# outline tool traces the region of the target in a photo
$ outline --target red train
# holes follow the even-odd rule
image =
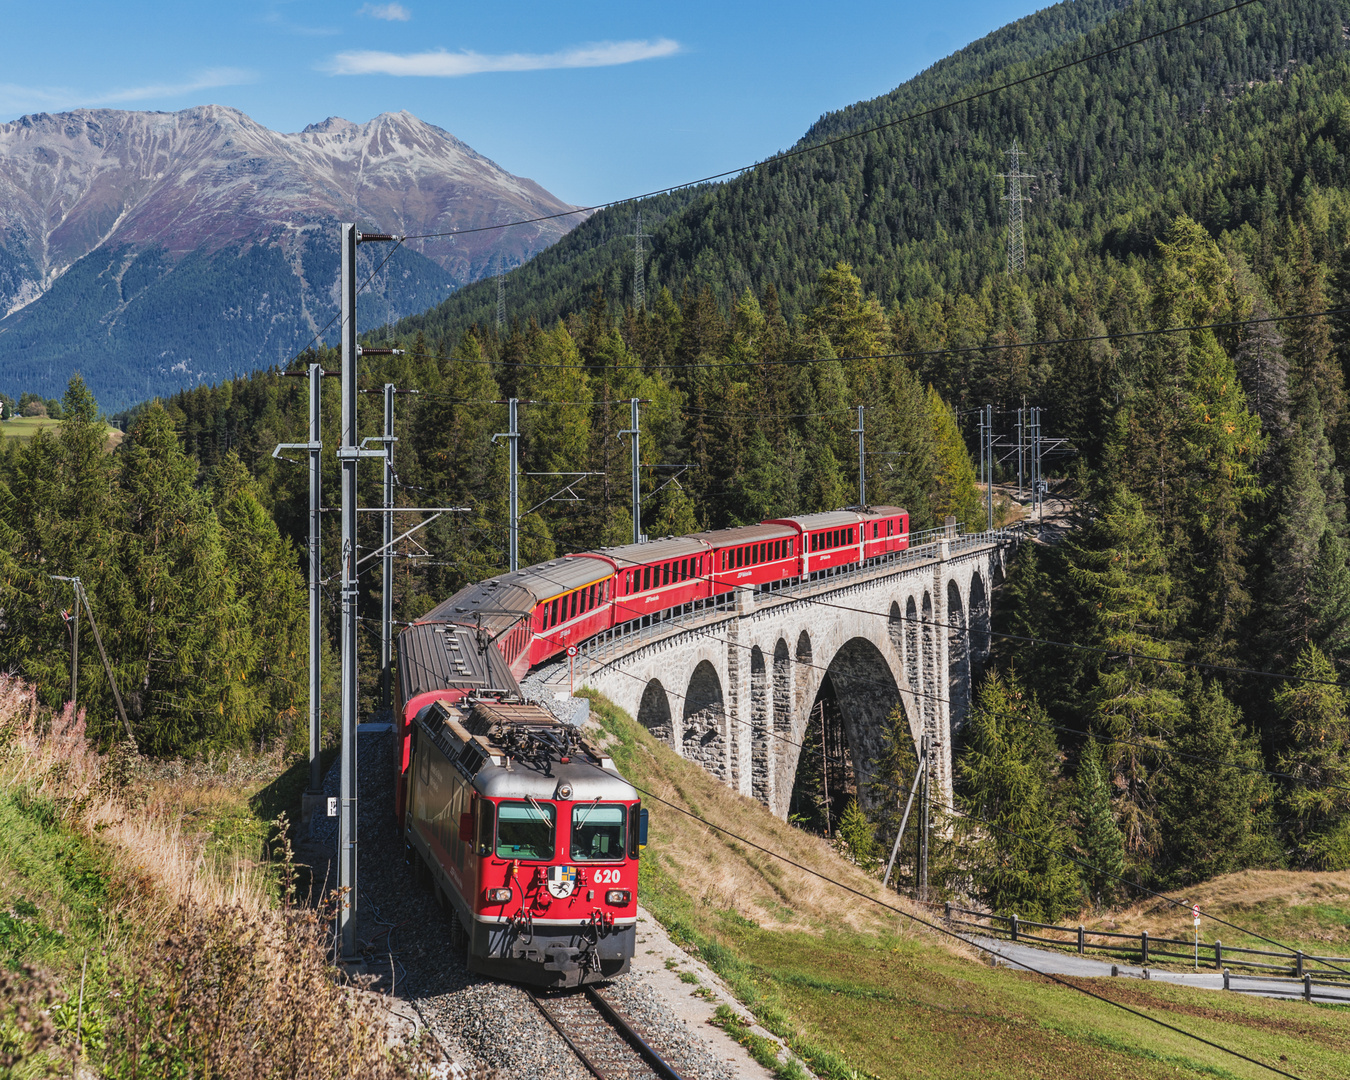
[[[645,810],[611,761],[541,708],[521,704],[516,678],[568,647],[609,629],[744,589],[768,591],[865,563],[908,547],[909,515],[898,507],[877,507],[770,520],[754,525],[570,555],[472,585],[437,606],[400,635],[396,811],[415,865],[431,878],[463,937],[471,970],[550,985],[574,985],[626,971],[635,944],[637,861],[645,836]]]

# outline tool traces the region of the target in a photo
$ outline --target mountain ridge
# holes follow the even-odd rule
[[[363,298],[366,318],[381,322],[420,310],[501,266],[519,264],[561,237],[584,216],[531,180],[510,173],[448,132],[405,111],[381,114],[362,124],[332,116],[292,134],[272,131],[231,106],[204,105],[169,113],[90,109],[28,115],[0,126],[0,358],[14,387],[54,394],[84,357],[111,356],[113,368],[132,385],[144,386],[142,366],[150,364],[152,393],[282,361],[322,327],[336,307],[336,223],[352,219],[367,230],[411,236],[374,284],[383,292]],[[200,345],[199,334],[166,318],[136,319],[137,305],[170,313],[216,309],[222,323],[242,304],[276,327],[261,331]],[[116,380],[94,375],[100,400],[131,403]],[[505,230],[452,235],[467,229],[549,215],[567,215]],[[264,295],[238,275],[263,268],[272,281]],[[143,287],[128,294],[122,283],[128,273]],[[280,325],[288,308],[294,313],[292,332]],[[288,265],[291,282],[273,263]]]

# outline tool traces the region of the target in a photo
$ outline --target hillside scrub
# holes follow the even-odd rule
[[[327,961],[329,929],[324,909],[296,902],[287,860],[258,862],[262,846],[186,829],[184,807],[209,803],[209,789],[232,789],[254,790],[277,766],[232,764],[199,790],[206,768],[189,765],[178,778],[164,765],[148,766],[123,746],[104,756],[91,749],[81,715],[42,709],[27,684],[5,677],[0,686],[0,904],[0,1076],[67,1075],[76,1057],[109,1078],[185,1075],[232,1078],[292,1077],[312,1067],[322,1074],[394,1079],[415,1075],[429,1060],[419,1047],[390,1045],[381,1014],[339,985]]]

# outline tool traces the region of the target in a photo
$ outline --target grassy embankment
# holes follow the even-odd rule
[[[62,421],[43,417],[18,417],[0,423],[0,444],[6,441],[29,442],[38,431],[58,427]],[[108,427],[107,449],[111,451],[117,447],[125,436],[118,428]]]
[[[625,714],[599,699],[592,710],[622,771],[648,792],[819,872],[823,879],[769,857],[648,797],[653,826],[641,878],[644,903],[675,937],[719,973],[768,1028],[783,1037],[822,1077],[1145,1077],[1187,1075],[1254,1077],[1271,1074],[1048,980],[984,966],[971,951],[839,887],[844,885],[881,899],[879,886],[818,839],[784,825],[752,800],[738,796],[652,738]],[[1310,1080],[1350,1075],[1350,1011],[1144,982],[1105,979],[1080,981],[1095,992]],[[885,902],[908,909],[893,893]]]
[[[24,685],[0,677],[0,1078],[72,1074],[78,1058],[102,1077],[212,1075],[227,1080],[308,1074],[392,1078],[413,1075],[406,1053],[386,1044],[387,1027],[377,1012],[336,985],[325,959],[326,926],[312,907],[285,903],[285,871],[265,851],[275,815],[297,802],[308,771],[275,755],[151,763],[123,754],[103,757],[89,750],[79,717],[43,714]]]

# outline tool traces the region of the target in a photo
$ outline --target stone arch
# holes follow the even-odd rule
[[[898,601],[891,601],[887,627],[888,635],[897,656],[904,657],[904,633],[905,625]]]
[[[953,734],[959,731],[969,707],[971,684],[969,637],[965,611],[959,586],[955,580],[949,580],[947,587],[948,712],[950,727]]]
[[[904,628],[904,646],[902,653],[904,660],[905,672],[911,693],[918,695],[922,692],[923,686],[920,673],[919,628],[918,610],[914,599],[911,595],[907,601]]]
[[[654,737],[674,747],[679,753],[679,743],[676,737],[678,733],[671,714],[668,695],[660,680],[654,678],[648,682],[643,692],[638,711],[638,721],[650,731]]]
[[[713,775],[726,782],[729,777],[727,754],[728,746],[725,705],[721,681],[713,665],[705,659],[699,662],[691,676],[685,696],[682,724],[681,739],[684,757],[697,762]]]
[[[803,715],[813,704],[807,697],[811,689],[813,669],[813,655],[811,637],[804,629],[799,635],[795,651],[796,669],[797,715]]]
[[[751,732],[751,792],[757,800],[769,805],[771,776],[769,743],[771,736],[771,693],[764,654],[761,648],[757,645],[751,648],[750,664],[751,686],[750,718]]]
[[[871,801],[868,791],[875,761],[880,755],[884,745],[882,735],[891,712],[901,703],[899,684],[890,663],[875,643],[864,637],[854,637],[843,644],[829,664],[827,673],[834,687],[852,757],[859,802],[865,806]]]
[[[977,674],[990,653],[992,642],[990,634],[991,620],[989,596],[983,578],[978,571],[972,574],[969,592],[968,624],[972,672],[972,678]]]

